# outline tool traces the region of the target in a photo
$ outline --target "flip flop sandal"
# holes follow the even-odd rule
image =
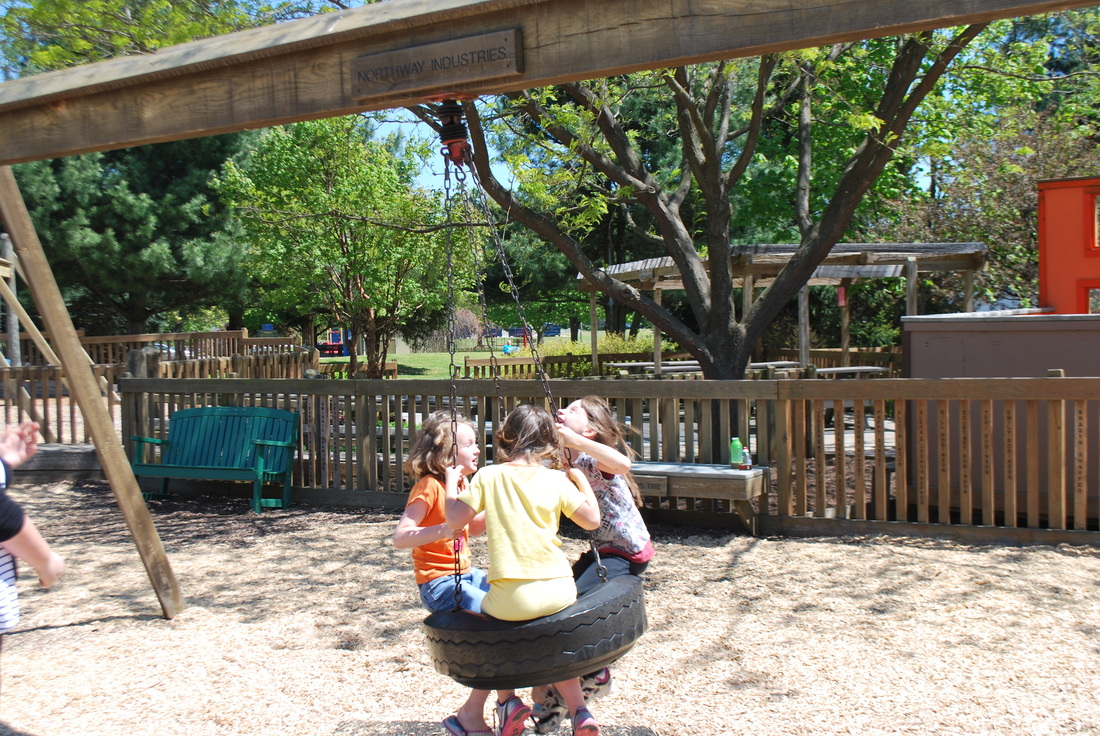
[[[448,717],[442,722],[442,726],[450,736],[495,736],[491,730],[486,730],[468,731],[464,729],[456,716],[454,715]]]

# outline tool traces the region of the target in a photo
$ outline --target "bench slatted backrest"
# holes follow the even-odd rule
[[[284,472],[293,454],[280,447],[259,447],[251,443],[253,439],[293,442],[297,440],[298,414],[280,409],[239,407],[204,407],[177,411],[171,415],[169,427],[169,442],[164,454],[164,464],[215,467],[253,467],[258,448],[265,462],[265,472]]]

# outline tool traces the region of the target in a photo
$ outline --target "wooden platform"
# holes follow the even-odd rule
[[[40,483],[82,479],[105,479],[94,444],[40,444],[35,455],[15,471],[15,483]]]
[[[678,498],[698,498],[728,500],[732,511],[739,519],[749,533],[755,535],[758,529],[756,511],[749,501],[764,494],[767,478],[764,467],[742,470],[726,465],[654,462],[634,462],[630,468],[643,496],[667,497],[674,500]]]

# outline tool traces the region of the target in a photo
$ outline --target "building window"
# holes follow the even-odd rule
[[[1088,314],[1100,314],[1100,288],[1092,288],[1088,290]]]
[[[1096,249],[1100,249],[1100,196],[1093,195],[1093,227],[1091,248]]]

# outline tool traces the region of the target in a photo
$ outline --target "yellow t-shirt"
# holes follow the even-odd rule
[[[419,585],[445,575],[453,575],[455,571],[454,540],[440,540],[412,548],[416,584]],[[421,500],[428,505],[428,510],[420,525],[426,527],[445,523],[445,488],[439,479],[427,474],[419,480],[410,491],[406,507],[417,500]],[[464,545],[459,557],[461,574],[469,572],[471,564],[469,545]]]
[[[571,516],[587,499],[567,478],[564,472],[539,466],[514,466],[503,464],[484,467],[475,474],[469,488],[457,497],[477,512],[485,511],[486,530],[489,559],[488,580],[509,579],[549,579],[572,576],[571,568],[561,548],[561,541],[557,535],[561,513]]]

